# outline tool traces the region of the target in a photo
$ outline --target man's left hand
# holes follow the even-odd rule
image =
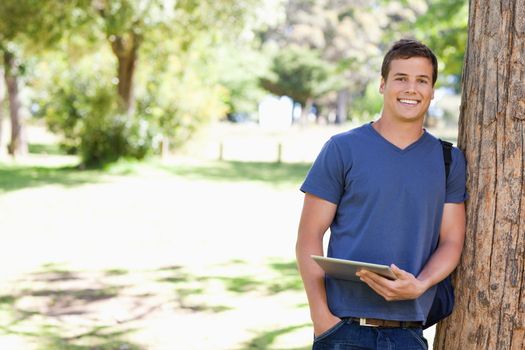
[[[412,274],[403,270],[392,264],[391,269],[398,278],[395,280],[390,280],[377,274],[367,270],[362,270],[356,274],[366,284],[387,301],[406,300],[416,299],[425,292],[427,288],[422,281],[419,280]]]

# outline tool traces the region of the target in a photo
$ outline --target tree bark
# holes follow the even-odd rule
[[[525,133],[525,0],[494,1],[470,0],[468,42],[463,75],[463,90],[459,130],[459,146],[464,150],[468,163],[468,186],[470,197],[467,204],[467,234],[462,260],[453,277],[456,293],[456,306],[452,315],[438,325],[434,343],[434,349],[488,350],[525,349],[525,287],[524,279],[525,259]]]
[[[3,129],[4,113],[4,109],[5,89],[4,85],[0,80],[0,154],[1,156],[4,152],[3,145],[2,140],[3,142]],[[4,71],[1,67],[0,70],[0,76],[4,76]]]
[[[336,118],[334,122],[336,124],[340,124],[346,121],[347,117],[347,110],[349,98],[349,93],[348,89],[342,89],[337,92],[337,107]]]
[[[110,39],[112,50],[116,56],[118,61],[117,73],[118,81],[117,89],[121,104],[121,108],[124,113],[132,113],[134,109],[133,80],[137,58],[137,54],[141,41],[140,36],[132,32],[124,36],[112,36]]]
[[[302,106],[300,121],[300,124],[303,125],[307,125],[308,123],[308,117],[312,108],[314,99],[310,97],[308,98],[307,98],[305,102]]]
[[[13,156],[25,155],[28,151],[27,143],[25,137],[24,121],[19,94],[18,83],[18,78],[16,62],[14,54],[6,50],[4,52],[4,75],[8,94],[11,125],[11,138],[8,147],[8,153]]]

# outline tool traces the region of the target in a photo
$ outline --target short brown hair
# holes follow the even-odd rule
[[[438,73],[438,64],[437,59],[431,49],[419,41],[412,39],[401,39],[393,44],[393,45],[384,57],[381,69],[381,76],[386,81],[390,68],[390,63],[396,59],[406,59],[414,57],[423,57],[428,59],[431,61],[433,68],[432,85],[434,85],[437,79]]]

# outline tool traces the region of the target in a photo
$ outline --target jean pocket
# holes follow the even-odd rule
[[[318,336],[314,336],[314,342],[316,342],[324,339],[328,337],[337,331],[340,327],[344,325],[345,321],[346,320],[341,320],[333,326]]]
[[[428,350],[428,343],[426,339],[424,337],[421,329],[416,331],[416,330],[411,329],[407,328],[407,329],[409,332],[417,341],[422,347],[422,349]]]

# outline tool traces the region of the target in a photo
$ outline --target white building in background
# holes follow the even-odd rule
[[[270,130],[285,130],[291,127],[293,121],[294,103],[292,99],[286,96],[278,97],[272,95],[268,95],[259,103],[258,112],[258,119],[260,127]]]

